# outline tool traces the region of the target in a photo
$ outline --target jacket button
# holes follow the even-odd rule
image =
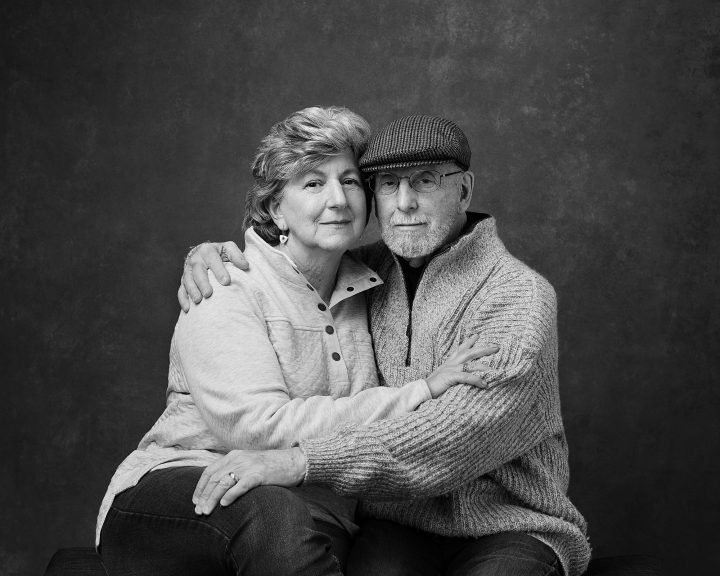
[[[333,360],[338,361],[340,360],[341,356],[337,352],[333,352],[331,356]]]
[[[334,328],[331,326],[329,325],[325,327],[325,330],[327,334],[333,334],[334,332]]]
[[[326,311],[327,310],[327,306],[323,303],[318,303],[318,309],[322,311]]]
[[[354,291],[354,287],[351,286],[346,288],[347,291],[350,292]]]

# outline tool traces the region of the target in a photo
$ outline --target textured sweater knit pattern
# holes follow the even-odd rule
[[[345,427],[328,436],[300,442],[307,459],[306,483],[325,485],[337,493],[362,499],[362,513],[441,535],[475,537],[507,531],[528,533],[554,548],[567,576],[577,576],[585,570],[591,556],[584,519],[567,497],[569,479],[568,450],[561,417],[557,372],[556,298],[552,286],[541,276],[508,253],[496,233],[494,219],[486,216],[467,234],[429,260],[410,308],[402,271],[395,257],[380,243],[362,253],[364,260],[377,271],[385,283],[371,292],[370,320],[381,385],[392,387],[433,372],[464,339],[479,333],[481,342],[497,344],[501,350],[488,360],[491,370],[484,378],[488,387],[482,390],[464,385],[455,386],[439,398],[425,402],[413,413],[364,426]]]
[[[330,302],[325,303],[287,256],[265,243],[253,230],[246,232],[246,254],[251,269],[247,273],[227,264],[231,285],[222,287],[212,276],[213,296],[179,316],[171,344],[166,409],[135,450],[122,462],[115,473],[100,508],[96,533],[96,545],[108,510],[116,494],[135,485],[150,470],[174,466],[207,466],[232,449],[269,449],[293,447],[302,439],[327,435],[344,423],[363,424],[408,413],[432,396],[424,380],[417,379],[400,388],[379,387],[367,316],[365,293],[381,283],[377,274],[348,254],[343,256]],[[347,529],[352,520],[355,504],[320,487],[307,487],[323,520],[328,513]]]

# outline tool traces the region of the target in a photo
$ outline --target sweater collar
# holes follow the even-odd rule
[[[459,255],[469,251],[473,252],[482,259],[495,261],[505,248],[497,235],[496,222],[492,215],[480,213],[468,213],[468,222],[463,232],[459,237],[439,251],[433,258],[448,253],[455,253]]]
[[[383,283],[377,273],[352,256],[349,252],[344,252],[337,273],[335,287],[331,296],[329,305],[331,309],[340,302],[357,294],[368,290]],[[314,291],[305,277],[292,260],[287,255],[268,244],[250,227],[245,233],[245,250],[249,253],[255,252],[271,265],[274,271],[283,281],[301,289],[306,292],[309,287]]]
[[[495,218],[486,214],[471,214],[476,223],[469,230],[443,249],[428,262],[426,267],[442,266],[455,277],[459,278],[461,282],[475,282],[479,278],[483,276],[495,265],[497,261],[506,251],[504,245],[497,234]]]

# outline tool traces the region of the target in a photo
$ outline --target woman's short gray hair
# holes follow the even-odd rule
[[[344,107],[309,107],[294,113],[272,127],[262,140],[252,164],[252,173],[256,182],[246,196],[244,222],[244,229],[251,227],[267,242],[272,245],[278,244],[281,231],[273,221],[269,211],[270,203],[280,198],[285,184],[294,177],[316,168],[330,157],[348,150],[357,158],[364,152],[371,132],[370,126],[364,118]],[[366,186],[367,209],[369,214],[371,198]]]

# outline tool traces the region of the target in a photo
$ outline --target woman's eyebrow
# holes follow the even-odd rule
[[[329,174],[318,168],[314,168],[302,174],[301,178],[305,178],[311,176],[317,177],[328,178]],[[346,176],[349,174],[360,176],[360,171],[356,168],[348,168],[339,173],[340,178]]]
[[[348,168],[341,172],[341,175],[353,174],[354,175],[360,175],[360,170],[356,168]]]

